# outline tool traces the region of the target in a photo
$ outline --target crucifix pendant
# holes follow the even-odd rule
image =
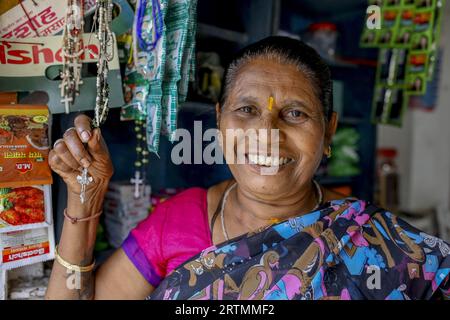
[[[93,180],[93,178],[92,177],[88,175],[88,171],[87,168],[83,168],[81,175],[78,175],[77,178],[77,182],[81,185],[80,200],[82,204],[85,202],[85,198],[86,186],[90,184]]]
[[[145,180],[141,179],[141,174],[138,170],[137,172],[136,170],[134,178],[133,177],[130,181],[133,185],[134,183],[134,198],[137,199],[141,197],[140,187],[143,183],[144,181]]]

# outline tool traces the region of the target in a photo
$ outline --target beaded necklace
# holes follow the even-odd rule
[[[63,42],[62,49],[63,69],[61,75],[62,82],[59,86],[61,90],[61,103],[64,103],[65,107],[65,111],[68,115],[70,111],[70,106],[74,104],[76,96],[78,96],[80,92],[80,87],[83,83],[81,73],[82,65],[81,58],[84,52],[82,37],[84,29],[84,0],[68,0],[67,2],[66,21],[63,33]]]

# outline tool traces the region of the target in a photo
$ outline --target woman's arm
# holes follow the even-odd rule
[[[80,115],[75,120],[75,127],[66,131],[63,138],[57,141],[49,156],[49,163],[53,170],[60,175],[67,185],[68,191],[68,201],[67,214],[74,218],[87,218],[97,214],[102,210],[103,202],[109,181],[113,173],[113,168],[107,148],[99,129],[91,130],[91,121],[86,115]],[[139,272],[121,249],[110,257],[108,261],[95,272],[76,272],[69,270],[55,260],[46,295],[46,299],[143,299],[153,291],[152,287]],[[86,221],[80,221],[73,223],[67,219],[64,223],[61,237],[58,247],[59,256],[70,264],[80,266],[90,266],[93,261],[93,254],[99,217]],[[80,203],[81,188],[77,180],[83,167],[88,169],[89,175],[93,177],[93,182],[87,186],[85,204]]]

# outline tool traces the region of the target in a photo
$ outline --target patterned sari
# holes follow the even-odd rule
[[[421,232],[390,213],[360,200],[346,199],[330,202],[313,212],[274,225],[259,233],[244,235],[208,249],[187,261],[166,277],[148,299],[163,300],[235,300],[345,299],[437,299],[450,296],[450,246],[440,239]]]

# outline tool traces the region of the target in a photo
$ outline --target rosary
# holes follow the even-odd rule
[[[65,103],[65,111],[68,115],[70,111],[70,105],[75,102],[75,97],[79,95],[79,88],[81,84],[83,84],[81,77],[81,67],[82,69],[81,57],[84,53],[82,37],[84,26],[84,0],[67,0],[66,24],[64,28],[62,52],[63,68],[61,75],[62,82],[59,86],[61,89],[61,103]]]
[[[113,7],[112,0],[97,0],[97,2],[94,17],[94,25],[96,28],[96,37],[99,43],[99,50],[97,66],[97,76],[96,85],[97,93],[95,109],[95,114],[93,122],[93,127],[98,128],[106,119],[108,113],[109,91],[108,81],[107,83],[109,69],[107,64],[112,61],[114,54],[115,37],[113,32],[111,31],[112,11]],[[83,168],[81,175],[77,175],[77,181],[81,186],[80,199],[81,203],[85,203],[85,197],[86,187],[93,181],[93,177],[89,176],[87,168]]]
[[[106,119],[108,111],[109,93],[109,87],[107,82],[109,69],[107,63],[111,62],[114,56],[114,48],[115,38],[114,34],[111,30],[110,27],[112,19],[112,11],[113,7],[112,0],[97,0],[97,5],[94,17],[94,23],[97,27],[96,36],[99,42],[99,53],[97,65],[97,76],[96,85],[97,93],[95,109],[95,115],[93,123],[94,127],[99,127]]]
[[[146,137],[146,124],[145,120],[140,119],[135,121],[135,130],[137,141],[136,151],[135,172],[135,176],[130,181],[134,186],[134,198],[139,198],[143,195],[145,195],[145,189],[146,171],[147,165],[149,161],[148,158],[149,152],[147,148]],[[141,193],[141,185],[144,187]]]

